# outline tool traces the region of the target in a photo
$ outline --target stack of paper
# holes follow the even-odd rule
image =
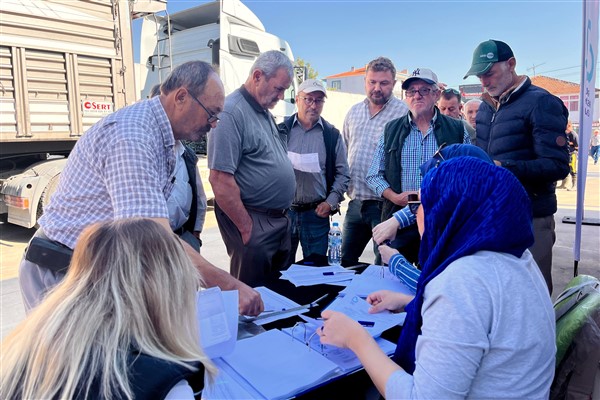
[[[345,286],[350,283],[352,279],[355,275],[355,271],[346,269],[340,266],[333,266],[315,267],[292,264],[286,271],[282,271],[281,279],[288,280],[297,287],[300,286],[306,286],[320,284],[333,284]]]
[[[336,364],[329,360],[318,352],[312,350],[304,344],[292,338],[279,330],[271,330],[238,342],[235,350],[231,355],[223,357],[224,361],[240,376],[258,392],[267,399],[279,399],[288,398],[300,392],[341,373]]]
[[[359,322],[370,333],[372,337],[378,337],[385,331],[397,325],[403,324],[407,313],[392,313],[387,310],[377,313],[372,314],[368,312],[371,306],[366,300],[357,295],[340,297],[336,298],[327,308],[327,310],[339,311],[345,314],[352,319]]]
[[[323,355],[333,362],[337,364],[344,373],[348,373],[353,371],[362,367],[362,364],[354,352],[349,349],[341,348],[330,345],[321,345],[320,338],[315,332],[323,325],[323,320],[318,320],[303,316],[306,322],[297,324],[294,328],[284,328],[283,332],[293,337],[298,341],[306,343],[315,351]],[[390,355],[394,352],[397,345],[382,338],[375,338],[376,342],[385,354]]]
[[[350,284],[338,293],[343,296],[347,295],[365,297],[374,292],[380,290],[390,290],[406,294],[415,294],[396,277],[391,273],[387,267],[375,265],[371,265],[360,274],[355,276]]]

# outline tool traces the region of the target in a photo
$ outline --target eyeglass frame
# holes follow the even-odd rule
[[[207,122],[208,124],[212,124],[216,122],[218,123],[221,119],[216,114],[210,111],[203,105],[201,101],[188,90],[188,94],[200,105],[207,114],[208,115]]]
[[[436,89],[434,89],[430,87],[424,87],[417,89],[405,90],[405,94],[407,98],[412,98],[416,95],[417,91],[421,96],[421,97],[425,97],[431,94],[436,92]],[[425,95],[424,93],[423,95],[422,91],[426,91]],[[408,94],[411,93],[413,94]]]
[[[306,97],[298,96],[298,98],[302,99],[306,105],[310,107],[311,106],[314,104],[318,106],[324,105],[325,101],[325,98],[319,99],[315,99]]]

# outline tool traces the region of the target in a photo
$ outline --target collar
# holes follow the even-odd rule
[[[437,119],[438,115],[438,110],[437,106],[434,106],[434,114],[430,122],[430,125],[434,125]],[[413,121],[412,116],[412,114],[409,110],[409,112],[407,115],[409,124],[413,125],[417,126],[416,125]]]
[[[164,147],[171,147],[171,148],[175,145],[175,141],[173,132],[171,124],[165,110],[160,101],[160,96],[156,96],[153,98],[148,100],[150,105],[150,108],[155,116],[155,117],[158,122],[158,127],[162,136]]]
[[[313,129],[316,125],[320,125],[322,129],[324,129],[324,125],[322,121],[322,117],[321,119],[320,115],[318,120],[312,127],[304,131],[306,132]],[[297,117],[297,113],[296,112],[293,116],[293,121],[291,126],[293,127],[297,124],[303,129],[304,129],[300,123],[300,122]]]
[[[383,111],[387,106],[387,105],[396,97],[392,94],[388,100],[377,113],[369,117],[372,118],[373,118]],[[368,98],[365,98],[363,101],[363,105],[364,103],[370,116],[369,104],[370,102]]]
[[[267,112],[256,100],[247,90],[244,85],[243,85],[239,88],[240,92],[244,98],[251,106],[257,113],[261,113],[265,114]]]
[[[492,106],[497,110],[501,105],[507,103],[510,99],[513,94],[519,91],[527,81],[527,76],[523,75],[518,76],[517,82],[512,86],[508,88],[505,92],[501,94],[498,98],[490,96],[487,92],[483,94],[484,99],[487,99]]]

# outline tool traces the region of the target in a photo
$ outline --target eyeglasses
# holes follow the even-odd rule
[[[434,154],[433,153],[432,159],[438,160],[437,161],[437,163],[436,168],[441,162],[445,161],[445,158],[443,156],[441,151],[446,147],[447,143],[442,143],[438,148]]]
[[[410,211],[413,215],[416,215],[419,207],[420,207],[421,203],[418,194],[409,194],[408,197],[408,204]]]
[[[215,114],[207,109],[201,102],[199,102],[201,101],[188,91],[188,93],[204,110],[207,114],[208,115],[208,119],[207,120],[208,124],[212,124],[220,121],[219,117]]]
[[[317,105],[318,106],[323,105],[325,101],[325,99],[315,99],[307,97],[300,97],[298,98],[302,99],[307,106],[311,106],[313,103]]]
[[[406,90],[405,93],[407,98],[411,98],[413,97],[418,93],[423,97],[424,97],[430,94],[433,90],[432,88],[425,87],[418,89]]]

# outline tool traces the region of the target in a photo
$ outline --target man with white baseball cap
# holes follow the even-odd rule
[[[417,193],[420,187],[422,178],[419,166],[434,156],[440,146],[458,143],[470,143],[469,135],[461,121],[442,114],[435,105],[440,95],[437,75],[428,68],[416,68],[408,79],[403,82],[402,87],[405,91],[406,101],[409,107],[409,114],[388,122],[380,139],[366,179],[367,184],[378,195],[384,198],[381,220],[384,221],[391,217],[393,213],[406,206],[408,201],[408,195]],[[399,231],[395,239],[391,244],[411,262],[417,261],[420,241],[420,234],[414,225]]]
[[[552,292],[552,248],[555,241],[555,227],[554,214],[557,210],[557,199],[555,193],[555,182],[563,179],[570,173],[566,131],[568,112],[561,100],[544,89],[533,85],[528,77],[516,74],[516,61],[512,49],[504,42],[497,40],[488,40],[479,44],[473,54],[472,65],[465,77],[475,75],[480,79],[484,92],[476,117],[477,146],[487,152],[497,165],[507,168],[518,178],[527,191],[532,202],[533,224],[535,243],[529,248],[545,279],[550,292]]]
[[[338,211],[339,204],[343,199],[350,178],[346,155],[346,148],[338,129],[320,117],[327,96],[325,87],[321,81],[307,78],[299,87],[299,92],[295,98],[298,112],[288,117],[279,126],[280,130],[287,133],[288,147],[288,154],[293,166],[296,179],[296,193],[289,213],[292,230],[292,246],[288,264],[294,264],[298,243],[301,244],[304,258],[314,254],[326,256],[327,252],[330,215]]]

